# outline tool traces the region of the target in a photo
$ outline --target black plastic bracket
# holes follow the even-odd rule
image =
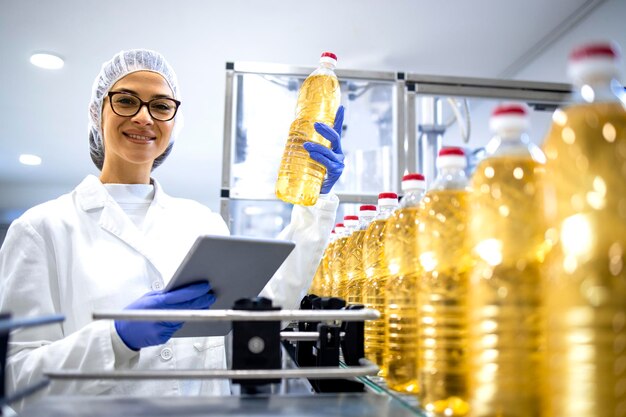
[[[341,341],[341,346],[344,362],[350,366],[359,366],[359,359],[360,359],[365,357],[364,350],[364,321],[351,321],[353,322],[343,321],[341,329],[344,333],[344,337]],[[345,310],[360,310],[364,308],[364,306],[360,304],[353,304],[346,306]]]
[[[271,369],[281,369],[280,321],[232,321],[232,369],[236,370]],[[233,379],[233,383],[240,384],[242,394],[251,394],[266,393],[271,390],[269,384],[279,383],[280,379]],[[260,297],[249,299],[241,299],[235,302],[233,310],[265,311],[281,309],[278,307],[273,307],[270,299]]]

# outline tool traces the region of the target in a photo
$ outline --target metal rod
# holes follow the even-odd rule
[[[280,332],[280,336],[282,340],[295,341],[317,341],[319,337],[319,332],[290,332]],[[341,338],[345,337],[345,332],[340,332],[340,336]]]
[[[361,366],[341,368],[333,367],[311,367],[292,369],[260,370],[198,370],[194,369],[171,371],[109,371],[97,372],[71,371],[48,371],[43,374],[52,379],[70,379],[74,380],[97,379],[248,379],[283,378],[287,379],[296,378],[331,379],[377,375],[379,367],[364,358],[360,360]]]
[[[464,77],[450,76],[430,75],[411,73],[406,73],[406,81],[415,83],[419,85],[432,84],[436,84],[444,86],[455,86],[495,88],[510,90],[525,90],[540,91],[567,92],[571,91],[571,85],[562,83],[542,82],[519,80],[513,80],[493,78],[484,78]]]
[[[416,132],[417,132],[416,109],[416,96],[414,88],[407,90],[406,95],[406,130],[406,153],[407,173],[422,173],[422,167],[417,168],[418,155],[421,150],[417,145]]]
[[[48,324],[58,322],[64,321],[65,317],[62,315],[51,315],[51,316],[28,318],[12,319],[0,320],[0,332],[2,333],[7,332],[13,329],[25,327],[30,327]]]
[[[442,102],[438,97],[426,96],[421,99],[420,129],[422,134],[420,141],[420,152],[422,173],[425,177],[428,189],[433,183],[437,174],[436,161],[442,145],[442,137],[446,127],[442,125]]]
[[[569,101],[571,91],[528,90],[520,89],[511,89],[482,86],[473,86],[459,85],[461,86],[438,84],[424,84],[418,84],[417,90],[419,94],[436,96],[471,97],[527,101],[539,103],[558,104]]]
[[[396,127],[395,125],[396,143],[396,151],[397,171],[392,173],[393,177],[391,180],[392,187],[391,191],[401,192],[401,186],[402,178],[406,172],[407,166],[407,153],[405,148],[406,140],[405,133],[407,128],[406,124],[405,97],[405,82],[402,74],[402,80],[399,75],[395,85],[395,96],[396,104],[393,108],[395,115]]]
[[[265,311],[223,310],[137,310],[103,311],[93,313],[93,319],[135,320],[144,321],[153,321],[157,320],[197,322],[206,321],[281,321],[285,320],[310,321],[351,321],[374,320],[380,318],[380,313],[374,309],[363,309],[359,310],[321,310],[317,311],[291,310]]]
[[[235,73],[246,73],[268,75],[287,75],[307,77],[316,67],[302,67],[298,66],[272,63],[239,61],[233,63]],[[374,71],[353,70],[337,68],[335,72],[339,79],[375,80],[380,81],[388,81],[392,82],[395,80],[396,72]]]

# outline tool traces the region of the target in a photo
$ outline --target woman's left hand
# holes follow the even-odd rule
[[[344,106],[339,106],[336,115],[333,127],[317,122],[314,125],[315,130],[323,137],[331,142],[331,149],[314,142],[306,142],[303,146],[309,153],[311,158],[325,166],[327,171],[320,193],[325,194],[329,193],[331,189],[341,175],[344,167],[344,156],[341,145],[341,135],[344,117]]]

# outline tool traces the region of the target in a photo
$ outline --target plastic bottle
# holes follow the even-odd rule
[[[363,266],[363,246],[366,230],[372,220],[376,215],[378,208],[374,205],[361,205],[359,212],[359,223],[357,228],[352,234],[346,247],[345,256],[346,257],[345,264],[346,275],[347,281],[345,285],[345,298],[348,304],[363,304],[362,297],[362,288],[365,277]]]
[[[423,406],[429,413],[448,416],[465,415],[469,410],[468,398],[467,311],[468,280],[472,267],[469,242],[468,207],[468,181],[464,171],[467,161],[461,148],[445,148],[440,151],[437,161],[438,175],[431,188],[425,195],[418,236],[419,258],[423,271],[418,294],[419,334],[419,388]]]
[[[544,144],[546,158],[545,202],[549,228],[546,235],[554,246],[546,260],[544,328],[546,332],[545,406],[542,414],[546,416],[571,416],[602,417],[626,415],[626,273],[624,252],[626,248],[626,112],[611,88],[611,81],[619,75],[619,50],[613,43],[588,44],[574,50],[570,56],[569,73],[577,90],[576,103],[554,113],[552,126]]]
[[[471,276],[468,295],[470,316],[470,403],[473,417],[493,417],[511,414],[538,417],[540,410],[539,400],[540,332],[539,324],[540,304],[540,269],[545,256],[546,246],[544,242],[545,224],[543,220],[543,197],[540,186],[545,169],[545,157],[540,149],[530,141],[526,132],[529,127],[526,107],[519,104],[503,104],[494,109],[490,122],[491,129],[497,134],[486,146],[488,154],[477,166],[471,181],[471,243],[474,255],[475,266]]]
[[[319,264],[314,276],[311,284],[308,291],[308,294],[314,294],[319,296],[321,293],[321,289],[323,281],[323,262],[324,261],[320,260]]]
[[[314,123],[319,122],[333,126],[336,112],[340,104],[341,95],[339,82],[334,72],[337,60],[336,54],[325,52],[321,55],[319,67],[307,77],[301,87],[298,95],[295,120],[291,123],[289,135],[280,166],[275,190],[277,198],[290,203],[308,206],[316,203],[326,171],[323,165],[311,159],[303,144],[308,141],[319,143],[330,148],[330,142],[317,133],[314,128]]]
[[[324,252],[323,259],[324,264],[323,271],[324,275],[323,279],[323,283],[321,292],[321,296],[326,297],[332,297],[332,290],[333,280],[332,276],[333,260],[333,252],[336,240],[341,236],[345,228],[344,223],[337,223],[331,235],[332,241],[326,248]]]
[[[396,193],[387,192],[379,194],[378,201],[379,213],[369,225],[364,238],[363,255],[365,278],[363,289],[363,303],[365,307],[378,310],[382,315],[379,319],[366,321],[364,327],[364,346],[366,358],[378,365],[381,369],[379,375],[384,376],[385,372],[383,360],[385,336],[385,290],[387,278],[389,273],[384,250],[384,237],[387,221],[398,205],[398,197]]]
[[[327,250],[334,240],[336,234],[334,230],[330,232],[331,234],[313,279],[312,283],[308,292],[310,294],[314,294],[320,296],[324,296],[323,293],[325,272],[324,270],[327,266],[327,262],[325,262],[325,257],[327,254]]]
[[[334,245],[332,255],[332,266],[331,270],[332,282],[331,293],[332,297],[343,298],[341,284],[343,282],[346,273],[345,268],[345,255],[344,250],[349,238],[352,233],[358,226],[358,216],[354,215],[346,215],[344,218],[344,223],[345,227],[342,233],[337,238]]]
[[[419,205],[424,194],[425,188],[424,176],[418,173],[403,175],[402,182],[402,190],[405,194],[401,200],[399,209],[394,212],[387,222],[385,233],[384,248],[390,274],[386,284],[385,331],[386,339],[385,343],[384,368],[387,372],[386,377],[387,386],[394,390],[414,394],[418,393],[418,329],[417,304],[418,282],[420,272],[417,242]]]

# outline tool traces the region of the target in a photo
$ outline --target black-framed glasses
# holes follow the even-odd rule
[[[155,98],[146,102],[135,95],[127,92],[109,92],[108,95],[111,108],[114,113],[123,117],[132,117],[139,113],[142,106],[146,106],[151,117],[156,120],[161,121],[168,121],[174,119],[181,102],[172,98]]]

